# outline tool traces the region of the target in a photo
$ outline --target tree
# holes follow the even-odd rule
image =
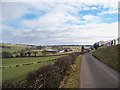
[[[46,56],[47,52],[48,51],[44,50],[42,52],[42,56]]]
[[[31,52],[30,51],[28,52],[27,53],[29,57],[31,56]]]
[[[36,56],[38,52],[36,51],[35,51],[32,53]]]
[[[113,44],[113,39],[111,42],[111,47]]]
[[[81,52],[85,51],[84,50],[84,46],[81,47]]]
[[[42,49],[42,46],[40,45],[36,47],[38,48],[36,49]]]
[[[3,51],[2,54],[2,58],[8,58],[13,57],[12,54],[13,53]]]
[[[95,43],[94,46],[94,47],[96,51],[99,46],[99,43]]]
[[[24,55],[24,53],[22,52],[20,52],[20,56],[23,57]]]
[[[117,38],[118,44],[120,44],[120,37]]]
[[[26,54],[25,50],[22,49],[20,52],[20,56],[22,57],[27,55],[27,52]]]
[[[13,54],[18,54],[15,52],[13,52]]]
[[[28,54],[25,52],[24,55],[25,56]]]
[[[17,56],[17,52],[13,52],[13,57],[16,57]]]
[[[114,45],[116,45],[116,40],[114,38]]]
[[[64,52],[68,52],[68,49],[65,49]]]

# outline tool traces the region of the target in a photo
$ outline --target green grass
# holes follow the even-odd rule
[[[93,54],[94,56],[104,63],[113,68],[117,70],[118,71],[120,71],[120,67],[118,66],[118,62],[119,58],[118,57],[120,54],[120,53],[117,52],[120,52],[120,45],[115,45],[117,46],[112,46],[108,47],[98,48],[98,50],[94,51]]]
[[[2,79],[3,81],[10,80],[21,80],[25,78],[28,73],[29,72],[36,69],[40,68],[40,67],[51,63],[53,62],[43,62],[45,63],[41,63],[29,65],[18,67],[6,68],[2,69]]]
[[[72,68],[70,72],[71,72],[69,76],[68,75],[67,79],[65,79],[61,86],[61,88],[79,88],[80,82],[80,65],[81,59],[81,55],[80,55],[75,59],[77,59],[75,64],[71,66]]]
[[[9,46],[12,48],[8,49],[10,48],[2,48],[2,51],[13,53],[13,52],[22,51],[20,50],[25,49],[25,47],[17,46],[13,45],[15,46]]]
[[[2,61],[2,66],[8,66],[12,65],[10,66],[18,64],[30,63],[34,62],[32,63],[39,61],[45,61],[57,58],[62,57],[60,56],[49,56],[47,57],[28,57],[14,58],[3,58]]]
[[[11,65],[9,66],[14,66],[14,67],[9,68],[7,67],[8,68],[3,68],[2,71],[2,77],[3,81],[10,80],[20,80],[25,78],[27,74],[27,73],[31,71],[39,68],[39,67],[53,63],[54,61],[51,60],[54,59],[58,58],[62,56],[63,56],[65,55],[61,55],[59,56],[55,56],[41,57],[34,57],[20,58],[6,58],[2,59],[3,63],[3,66],[7,66]],[[37,63],[29,65],[22,66],[16,67],[15,66],[16,64],[19,64],[20,65],[24,63],[37,62],[37,61],[41,61],[41,63]]]

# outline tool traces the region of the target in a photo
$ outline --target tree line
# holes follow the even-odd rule
[[[35,51],[27,50],[29,51],[25,50],[23,50],[14,52],[13,53],[4,51],[0,54],[3,54],[1,56],[3,57],[1,58],[6,58],[19,57],[26,57],[35,56],[36,57],[39,52],[40,51]],[[45,51],[41,51],[43,57],[44,55],[45,57],[46,53]]]

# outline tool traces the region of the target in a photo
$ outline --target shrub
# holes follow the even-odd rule
[[[39,63],[41,63],[41,61],[36,62]]]
[[[34,64],[32,63],[25,63],[27,64],[23,64],[23,66],[28,65]]]
[[[3,65],[2,68],[5,68]]]
[[[21,65],[16,65],[16,67],[19,67]]]
[[[31,56],[31,52],[27,52],[28,56]]]

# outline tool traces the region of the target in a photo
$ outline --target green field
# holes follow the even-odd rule
[[[118,45],[114,46],[104,47],[98,48],[98,50],[94,51],[93,54],[94,56],[104,63],[113,68],[117,70],[118,71],[120,71],[120,67],[117,65],[119,65],[119,61],[117,60],[119,60],[118,56],[120,56],[120,52],[119,54],[120,50],[120,45]]]
[[[28,57],[14,58],[3,58],[2,61],[2,66],[8,66],[20,64],[31,63],[33,63],[39,61],[46,61],[52,59],[54,59],[59,57],[61,56],[50,56],[46,57]]]
[[[3,66],[7,68],[3,68],[2,71],[2,77],[3,81],[10,80],[19,80],[24,79],[27,74],[27,73],[40,67],[46,65],[53,63],[54,62],[53,58],[54,59],[58,58],[64,55],[59,55],[61,56],[55,56],[41,57],[33,57],[19,58],[6,58],[2,59],[2,66]],[[34,63],[30,65],[26,65],[24,66],[21,64],[26,64],[29,63]],[[42,62],[40,63],[35,63],[39,61],[40,61]],[[18,67],[16,67],[16,65],[21,65]],[[8,66],[13,66],[11,67],[7,67]]]
[[[4,45],[6,46],[10,46],[12,48],[2,48],[2,51],[13,53],[14,52],[19,51],[26,48],[23,46],[22,48],[22,46],[10,45]]]

